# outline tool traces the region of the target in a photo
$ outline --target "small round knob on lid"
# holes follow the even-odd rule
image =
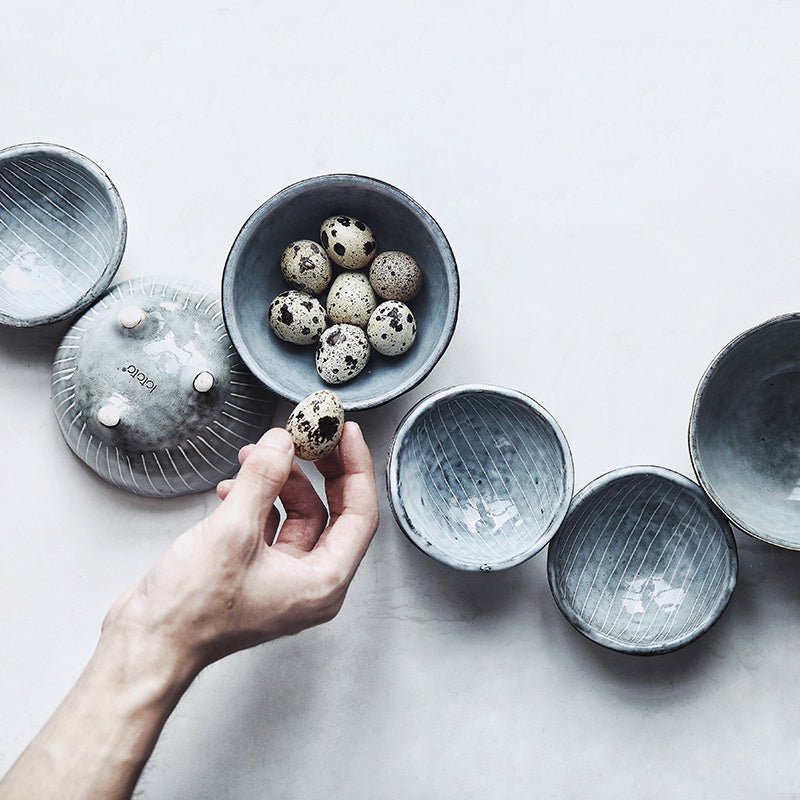
[[[215,381],[214,377],[209,371],[202,371],[195,377],[193,385],[195,390],[202,393],[208,392],[214,385]]]
[[[141,324],[145,318],[145,312],[140,307],[134,306],[126,306],[118,313],[118,322],[123,328],[132,329]]]
[[[107,427],[114,427],[118,425],[120,421],[120,412],[118,407],[113,405],[104,405],[97,411],[97,420],[103,425]]]

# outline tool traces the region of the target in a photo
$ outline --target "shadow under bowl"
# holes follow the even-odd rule
[[[279,396],[297,402],[318,389],[333,388],[348,411],[380,406],[414,387],[428,375],[447,348],[455,327],[459,296],[459,278],[453,253],[440,227],[426,210],[399,189],[373,178],[346,174],[313,177],[288,187],[264,203],[245,224],[234,243],[226,263],[222,287],[222,300],[226,326],[237,350],[254,375]],[[351,381],[329,388],[316,373],[314,346],[297,346],[278,339],[268,326],[268,307],[273,298],[289,288],[279,268],[280,254],[291,242],[301,239],[319,241],[320,224],[328,217],[339,213],[355,217],[370,225],[377,242],[377,251],[400,250],[415,258],[424,273],[423,289],[409,304],[417,321],[417,341],[405,355],[392,358],[373,352],[365,369]]]
[[[20,328],[47,325],[75,316],[92,304],[108,287],[118,268],[124,251],[127,229],[125,212],[118,192],[106,174],[85,156],[59,145],[37,143],[17,145],[0,151],[0,325]]]
[[[548,579],[555,602],[568,621],[583,635],[608,648],[630,654],[662,654],[682,647],[706,632],[725,610],[735,586],[739,560],[730,525],[697,485],[680,474],[659,467],[639,466],[615,470],[596,479],[575,496],[565,521],[548,550]]]
[[[567,512],[573,489],[573,465],[569,447],[561,429],[551,415],[530,397],[514,390],[482,385],[462,385],[438,391],[419,402],[400,423],[394,438],[387,463],[387,483],[390,502],[396,520],[409,540],[426,554],[447,565],[462,570],[495,571],[515,566],[541,550],[555,533]]]
[[[705,372],[695,394],[689,430],[690,455],[699,481],[714,502],[732,522],[751,536],[785,548],[800,550],[800,361],[800,314],[787,314],[769,320],[745,332],[725,346]]]

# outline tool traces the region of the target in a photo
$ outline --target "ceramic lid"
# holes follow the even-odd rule
[[[237,452],[244,444],[255,441],[270,425],[276,400],[253,377],[241,361],[227,335],[217,292],[198,283],[139,277],[115,286],[69,329],[55,356],[52,377],[52,398],[59,425],[72,451],[102,478],[126,490],[149,496],[172,496],[207,490],[238,470]]]
[[[89,306],[107,289],[119,266],[124,250],[127,230],[125,212],[118,192],[106,174],[88,158],[60,145],[36,143],[13,146],[0,151],[0,325],[15,327],[32,327],[56,322],[75,316]]]

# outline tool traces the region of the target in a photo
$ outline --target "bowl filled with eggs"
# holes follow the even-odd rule
[[[312,177],[289,186],[262,204],[249,218],[237,236],[227,260],[222,281],[222,301],[226,326],[241,358],[261,382],[278,395],[296,403],[317,390],[333,389],[346,411],[379,407],[418,385],[428,375],[447,348],[455,328],[459,298],[459,278],[455,258],[446,237],[432,216],[407,194],[381,180],[347,173]]]

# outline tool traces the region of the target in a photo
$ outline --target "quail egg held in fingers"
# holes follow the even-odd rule
[[[296,455],[302,459],[315,461],[324,457],[334,450],[341,438],[344,424],[344,411],[341,401],[331,390],[322,390],[313,393],[301,401],[291,413],[287,421],[286,428],[294,442]]]
[[[355,270],[367,267],[375,256],[377,245],[372,231],[364,222],[349,216],[331,216],[323,222],[320,231],[320,240],[328,255],[333,262],[345,269]]]
[[[318,295],[327,289],[333,279],[333,271],[328,256],[322,247],[315,242],[308,240],[301,240],[291,243],[283,252],[280,261],[280,269],[285,279],[292,287],[309,293],[313,295]]]
[[[410,349],[416,338],[416,323],[411,309],[405,304],[399,301],[389,300],[379,305],[370,317],[367,327],[367,334],[370,345],[379,353],[385,356],[395,356],[403,354]]]
[[[365,328],[371,316],[377,305],[377,300],[366,274],[359,272],[346,272],[339,275],[334,281],[328,293],[326,305],[328,316],[332,323],[346,323]]]
[[[316,366],[318,374],[328,384],[341,384],[353,378],[363,370],[369,360],[370,354],[370,346],[366,334],[362,328],[349,324],[336,324],[326,330],[320,337],[316,353]]]
[[[326,313],[320,302],[309,294],[295,290],[289,290],[278,295],[269,306],[269,325],[278,337],[284,341],[301,345],[311,344],[317,342],[327,325]]]
[[[377,295],[384,300],[396,300],[407,302],[414,298],[420,290],[422,283],[422,273],[416,261],[408,254],[398,251],[387,251],[379,254],[370,265],[369,274],[369,280]]]

